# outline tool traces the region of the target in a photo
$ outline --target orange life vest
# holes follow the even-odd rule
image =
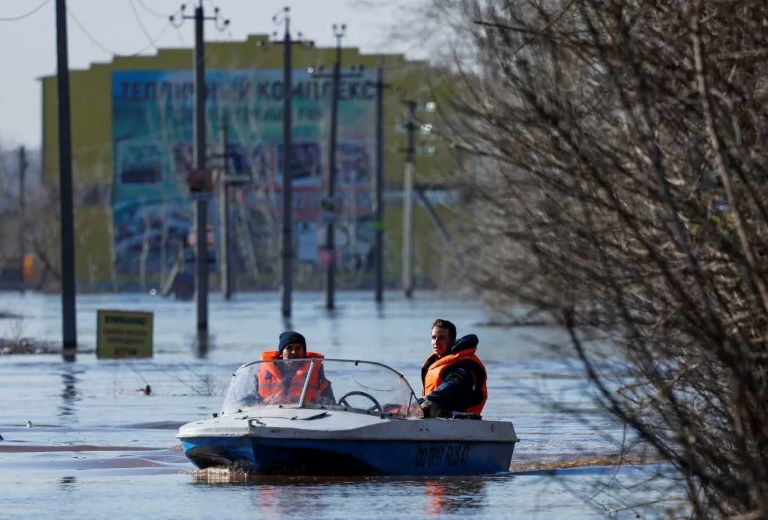
[[[302,393],[307,373],[310,368],[311,362],[292,361],[291,365],[298,365],[291,374],[283,374],[279,363],[263,363],[257,374],[259,396],[265,404],[281,404],[298,403]],[[320,379],[320,366],[316,366],[312,372],[304,402],[311,403],[318,401],[326,389],[331,385],[329,381]],[[278,351],[268,351],[261,354],[263,361],[274,361],[282,359]],[[321,359],[324,357],[321,353],[307,352],[305,357]]]
[[[422,395],[426,396],[437,389],[442,383],[448,368],[458,363],[469,361],[476,363],[482,371],[483,376],[486,374],[486,370],[479,358],[475,355],[476,347],[461,350],[455,353],[448,354],[434,360],[431,364],[427,366],[434,357],[434,355],[427,358],[422,369],[423,377],[423,386]],[[480,402],[465,409],[455,411],[474,413],[480,415],[487,400],[487,391],[486,378],[484,376],[481,382],[476,381],[476,389]]]

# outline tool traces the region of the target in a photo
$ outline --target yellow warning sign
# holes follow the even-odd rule
[[[97,313],[97,341],[96,352],[97,358],[119,358],[152,357],[153,353],[153,314],[148,312],[110,310],[99,309]]]

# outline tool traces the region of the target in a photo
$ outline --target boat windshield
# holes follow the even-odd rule
[[[236,413],[246,408],[274,405],[343,410],[396,417],[421,416],[415,394],[403,375],[385,365],[373,362],[347,360],[311,358],[252,362],[242,366],[234,373],[222,409],[222,413]]]

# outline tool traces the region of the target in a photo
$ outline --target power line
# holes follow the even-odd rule
[[[135,0],[145,11],[154,16],[160,18],[167,20],[169,19],[169,15],[158,12],[151,8],[142,0]],[[178,25],[171,23],[175,29],[177,36],[182,47],[186,47],[187,46],[179,29]],[[138,20],[138,13],[133,3],[133,0],[129,0]],[[177,13],[179,11],[178,9],[173,13]],[[156,38],[155,41],[156,42],[159,38]],[[145,29],[145,35],[147,32]]]
[[[174,25],[179,41],[182,46],[182,47],[186,47],[187,45],[181,32],[179,26]]]
[[[0,21],[5,22],[9,22],[21,20],[30,16],[34,14],[44,7],[44,6],[50,2],[50,0],[44,0],[43,2],[32,10],[24,14],[12,17],[0,17]]]
[[[138,2],[146,11],[154,16],[165,19],[169,19],[167,14],[163,14],[156,11],[155,11],[146,5],[143,0],[137,0]]]
[[[136,57],[149,50],[156,47],[156,43],[165,33],[170,25],[170,23],[165,25],[158,35],[153,39],[148,36],[150,43],[149,45],[132,54],[124,54],[117,52],[103,44],[94,36],[89,32],[76,16],[72,9],[68,7],[67,10],[69,15],[72,20],[91,42],[95,46],[107,53],[116,57]]]
[[[140,17],[133,0],[129,0],[129,4],[133,12],[138,24],[140,27],[143,33],[152,46],[155,47],[155,43],[152,39]]]

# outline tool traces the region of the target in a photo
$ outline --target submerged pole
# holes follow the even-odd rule
[[[228,301],[231,297],[231,277],[229,247],[230,247],[229,214],[228,159],[227,147],[228,143],[228,131],[226,118],[222,114],[220,122],[220,143],[222,162],[222,167],[219,177],[219,201],[220,223],[220,233],[221,241],[219,266],[221,290],[223,300]]]
[[[374,248],[375,254],[374,258],[375,266],[375,301],[379,303],[383,302],[383,214],[384,210],[383,201],[384,178],[383,167],[383,87],[383,70],[378,68],[376,114],[376,156],[374,214],[375,212]]]
[[[402,257],[402,288],[405,296],[411,299],[413,292],[413,201],[414,179],[415,133],[416,126],[414,121],[415,115],[416,103],[408,100],[407,105],[408,114],[407,127],[407,141],[403,199],[403,234]]]
[[[326,299],[325,308],[332,311],[335,306],[334,298],[335,293],[336,258],[335,235],[335,224],[338,209],[335,201],[337,169],[337,157],[338,109],[341,60],[341,40],[345,34],[346,25],[338,26],[334,24],[333,28],[336,41],[336,50],[332,81],[331,110],[330,116],[331,120],[329,151],[329,171],[327,191],[328,217],[326,225],[325,248],[327,265],[326,270]]]
[[[206,169],[206,156],[205,77],[204,18],[202,0],[195,11],[194,90],[195,94],[194,127],[194,147],[195,169],[199,175]],[[208,265],[207,242],[207,202],[204,194],[195,203],[196,235],[196,291],[197,333],[199,337],[207,335],[208,329]]]
[[[285,26],[283,56],[283,157],[283,195],[282,199],[283,207],[282,240],[282,303],[281,310],[283,319],[290,319],[291,315],[292,295],[292,273],[293,263],[292,230],[292,174],[291,170],[292,124],[292,107],[291,103],[292,83],[291,43],[289,9],[285,7]]]
[[[71,121],[69,79],[66,6],[66,0],[56,0],[57,66],[59,166],[60,196],[61,255],[62,307],[62,349],[63,361],[74,362],[76,358],[77,339],[76,316],[75,254],[74,231],[72,172],[71,147]]]

